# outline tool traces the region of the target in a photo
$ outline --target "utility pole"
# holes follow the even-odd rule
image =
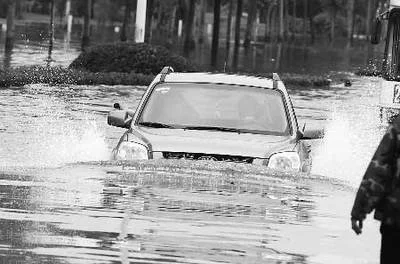
[[[146,18],[147,4],[147,0],[137,0],[136,16],[135,31],[135,41],[136,43],[140,43],[144,42],[145,38],[145,32]]]

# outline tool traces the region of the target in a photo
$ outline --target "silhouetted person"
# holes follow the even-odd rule
[[[381,221],[380,231],[382,235],[381,246],[381,254],[380,259],[381,263],[400,263],[400,253],[399,249],[400,241],[400,155],[400,117],[398,116],[393,120],[382,139],[366,171],[357,193],[351,214],[352,229],[358,234],[362,232],[363,221],[368,213],[375,209],[374,218]]]

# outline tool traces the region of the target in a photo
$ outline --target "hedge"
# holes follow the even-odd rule
[[[185,71],[196,71],[200,68],[183,57],[172,53],[164,47],[143,43],[130,43],[122,42],[118,43],[106,44],[94,46],[81,53],[70,65],[69,68],[83,70],[91,72],[111,72],[138,73],[154,75],[158,74],[165,65],[172,66],[175,70],[180,72]]]

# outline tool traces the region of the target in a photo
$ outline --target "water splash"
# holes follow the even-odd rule
[[[379,115],[379,110],[376,104],[376,93],[370,93],[371,89],[377,88],[371,85],[371,87],[363,87],[364,91],[362,92],[357,89],[353,92],[358,92],[362,96],[348,101],[344,101],[332,105],[332,109],[325,128],[325,137],[321,143],[315,147],[312,173],[324,175],[328,177],[343,180],[349,183],[353,186],[358,186],[371,158],[375,151],[386,126],[380,122]]]
[[[0,166],[5,167],[53,167],[68,163],[88,161],[108,160],[110,152],[106,142],[106,138],[104,134],[104,128],[98,126],[99,118],[104,118],[93,112],[84,112],[79,109],[71,108],[70,104],[66,98],[55,97],[50,94],[35,94],[32,96],[31,88],[26,95],[18,95],[18,102],[9,102],[10,106],[14,105],[17,107],[10,107],[6,108],[5,120],[7,127],[3,132],[3,145],[0,149]]]

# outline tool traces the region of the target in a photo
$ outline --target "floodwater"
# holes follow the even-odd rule
[[[307,127],[326,127],[326,138],[313,142],[313,170],[310,175],[282,173],[251,165],[211,162],[172,161],[114,162],[109,160],[110,152],[124,130],[107,126],[106,115],[115,101],[134,108],[144,91],[144,87],[126,86],[50,86],[39,84],[20,87],[2,88],[0,94],[0,224],[0,263],[257,263],[378,263],[380,241],[379,224],[370,217],[366,221],[363,234],[357,237],[350,228],[350,211],[358,184],[384,129],[379,122],[377,107],[378,79],[350,76],[354,86],[334,85],[330,88],[314,88],[304,89],[289,87],[301,124],[306,123]]]
[[[325,139],[312,141],[313,169],[310,175],[275,172],[263,167],[225,163],[177,161],[156,161],[121,163],[110,161],[109,156],[124,130],[107,126],[105,117],[115,101],[135,109],[145,88],[133,86],[51,86],[39,84],[21,87],[1,88],[0,93],[0,263],[261,263],[378,263],[380,238],[378,222],[368,218],[361,236],[356,236],[350,228],[350,212],[356,189],[383,132],[385,126],[380,124],[377,111],[378,79],[357,77],[342,71],[351,71],[366,64],[374,51],[367,47],[357,47],[347,50],[315,46],[272,45],[256,46],[247,55],[243,50],[239,55],[239,69],[320,74],[338,74],[347,76],[354,83],[350,88],[340,84],[327,88],[289,88],[301,124],[309,128],[325,127]],[[3,65],[19,66],[33,64],[44,65],[47,58],[46,26],[20,28],[13,52],[4,56]],[[52,55],[53,65],[67,66],[79,53],[79,31],[67,36],[61,31],[56,31],[55,46]],[[206,44],[190,54],[206,65],[209,58],[203,53],[210,48]],[[219,66],[223,67],[225,57],[230,62],[232,55],[226,57],[221,50]]]

